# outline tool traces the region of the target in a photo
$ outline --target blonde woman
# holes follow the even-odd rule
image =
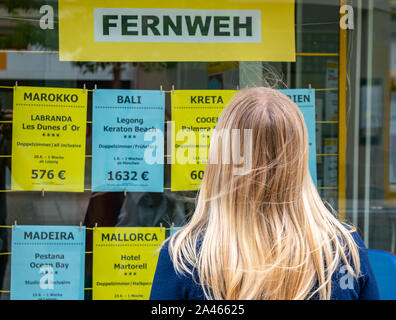
[[[239,129],[241,135],[212,136],[208,162],[200,190],[195,211],[189,223],[169,239],[161,249],[151,292],[151,299],[231,299],[378,299],[378,290],[363,242],[354,228],[340,222],[324,205],[311,178],[308,167],[308,137],[303,117],[297,105],[279,91],[261,87],[240,91],[223,111],[216,126],[216,133]],[[248,170],[236,170],[241,166],[233,161],[223,161],[238,144],[243,151],[245,159],[249,159]],[[252,140],[244,139],[246,128],[250,130]]]

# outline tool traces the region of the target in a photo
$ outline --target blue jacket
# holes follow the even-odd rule
[[[180,275],[175,272],[172,260],[169,255],[167,242],[161,250],[159,256],[150,296],[150,300],[206,300],[201,286],[197,282],[198,277],[194,274],[195,282],[192,276],[188,275]],[[347,271],[340,266],[339,271],[334,273],[332,277],[332,291],[331,300],[375,300],[379,299],[379,293],[376,281],[368,257],[367,250],[360,236],[354,231],[353,237],[359,247],[359,251],[362,275],[360,278],[348,283],[348,278]]]

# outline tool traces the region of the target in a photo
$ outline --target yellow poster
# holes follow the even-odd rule
[[[197,190],[201,183],[207,161],[210,139],[213,130],[216,125],[219,116],[224,108],[237,91],[233,90],[176,90],[171,95],[172,141],[171,168],[171,191],[178,191]]]
[[[82,1],[68,0],[59,0],[59,56],[61,61],[295,61],[295,45],[294,0],[263,0],[259,1],[231,0],[206,1],[198,0],[170,0],[166,1],[154,0],[141,1],[137,0],[86,0]]]
[[[129,227],[124,228],[104,227],[93,230],[93,269],[92,273],[93,279],[93,300],[145,300],[149,299],[152,284],[158,259],[160,245],[165,239],[165,229],[154,227],[150,228],[142,227],[133,228]]]
[[[85,150],[86,132],[87,102],[87,90],[78,89],[28,87],[19,86],[14,88],[13,105],[12,152],[11,190],[40,191],[53,191],[84,192],[84,185]]]

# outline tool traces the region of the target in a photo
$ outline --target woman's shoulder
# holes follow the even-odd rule
[[[159,253],[158,260],[152,286],[150,297],[151,300],[204,300],[204,294],[202,289],[193,274],[177,272],[170,254],[169,245],[169,239],[163,245]]]
[[[352,299],[379,299],[378,289],[375,277],[369,259],[366,245],[356,229],[353,227],[346,224],[342,224],[351,232],[351,235],[358,249],[360,266],[360,274],[355,278],[347,266],[341,263],[338,269],[333,276],[332,283],[333,281],[333,292],[332,297],[335,299],[347,300]]]
[[[364,258],[363,261],[363,263],[367,262],[366,259],[367,258],[368,260],[367,249],[367,248],[363,240],[357,230],[357,228],[344,222],[342,222],[342,224],[350,233],[357,247],[359,253],[360,259]]]

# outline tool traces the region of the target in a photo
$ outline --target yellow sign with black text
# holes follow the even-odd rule
[[[161,244],[165,239],[165,229],[156,227],[123,227],[119,228],[109,227],[100,227],[93,230],[93,269],[92,273],[93,281],[93,300],[145,300],[149,299],[150,294],[159,254],[158,250]]]
[[[198,190],[201,183],[207,162],[210,140],[213,130],[217,123],[218,117],[236,92],[235,90],[175,90],[171,95],[172,140],[171,169],[171,191],[177,191]]]
[[[68,0],[59,0],[59,56],[61,61],[295,61],[295,47],[294,0],[266,0],[256,1],[234,0],[205,1],[199,0],[171,0],[167,1],[151,0],[142,1],[134,0],[86,0],[82,1]]]
[[[84,192],[85,149],[87,106],[87,92],[81,89],[26,87],[19,86],[14,88],[13,109],[12,152],[11,189],[23,191],[51,191]]]

